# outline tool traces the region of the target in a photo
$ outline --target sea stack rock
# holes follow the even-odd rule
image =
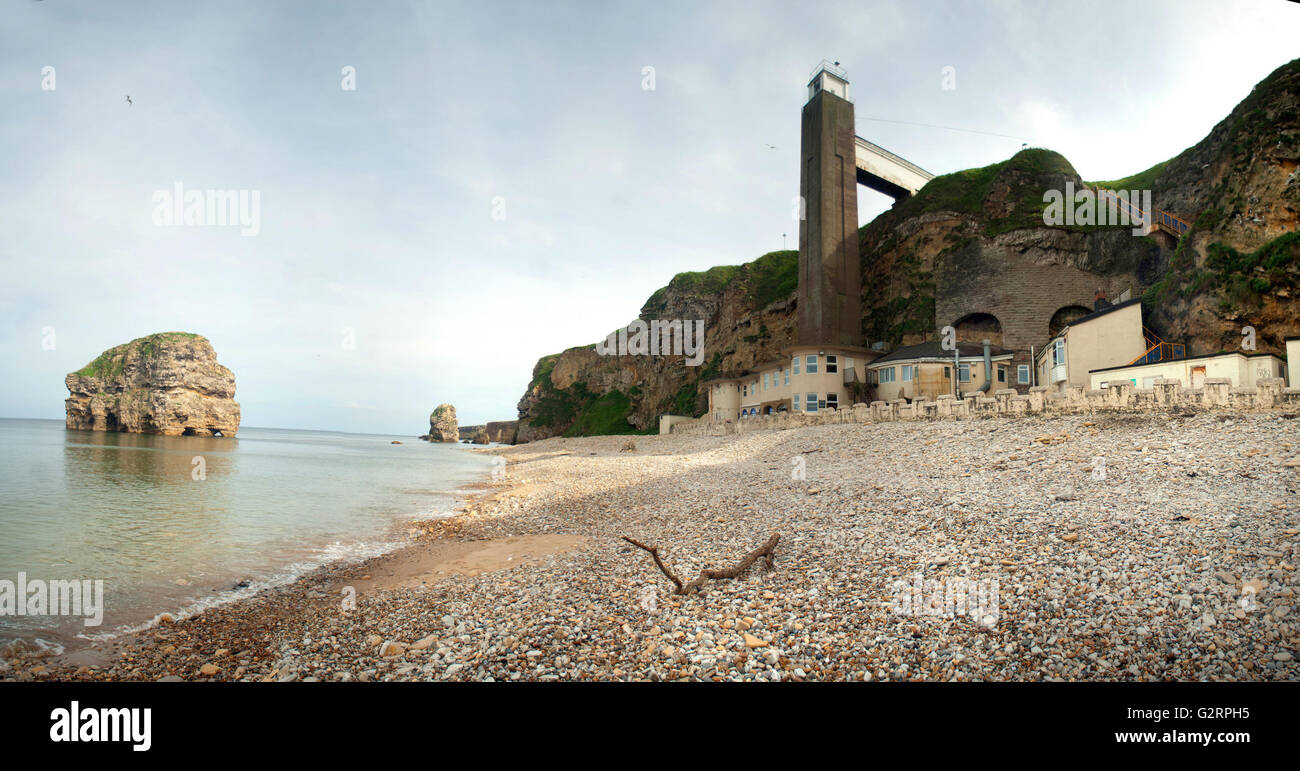
[[[107,350],[85,367],[66,376],[65,384],[71,394],[66,401],[66,428],[71,429],[196,436],[235,436],[240,422],[240,406],[234,401],[235,379],[230,370],[219,364],[209,340],[193,333],[169,332],[150,335]]]
[[[444,403],[438,406],[430,415],[430,423],[429,442],[457,442],[459,436],[456,413],[453,405]]]

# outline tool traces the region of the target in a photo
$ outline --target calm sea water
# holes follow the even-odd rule
[[[406,520],[446,514],[455,503],[454,488],[486,477],[491,459],[457,444],[431,444],[404,437],[242,427],[237,438],[172,437],[66,430],[62,421],[0,419],[0,581],[17,582],[20,571],[28,580],[103,580],[104,622],[95,628],[74,617],[0,615],[0,646],[49,647],[53,653],[144,625],[162,612],[184,613],[289,580],[328,561],[370,557],[400,545]],[[241,579],[251,582],[247,589],[232,589]]]

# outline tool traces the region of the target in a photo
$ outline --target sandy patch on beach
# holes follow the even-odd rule
[[[415,588],[433,583],[449,576],[472,576],[534,563],[547,556],[566,553],[582,547],[589,539],[583,536],[546,534],[518,536],[472,541],[437,541],[405,548],[391,554],[379,562],[369,574],[369,578],[358,581],[339,582],[337,589],[345,583],[352,585],[361,593],[396,588]]]

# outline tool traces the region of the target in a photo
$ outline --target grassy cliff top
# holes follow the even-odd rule
[[[136,349],[144,357],[152,357],[160,344],[200,339],[205,340],[200,334],[184,332],[163,332],[142,337],[109,349],[74,374],[81,377],[114,377],[122,373],[128,353]]]
[[[1043,194],[1046,189],[1060,185],[1062,178],[1078,178],[1077,172],[1069,161],[1058,152],[1042,148],[1026,148],[1005,161],[934,177],[920,191],[895,207],[890,223],[935,212],[950,212],[987,219],[986,228],[989,235],[1026,227],[1042,226]],[[1001,189],[1007,190],[1006,201],[1012,204],[1011,214],[993,217],[986,212],[986,202]]]
[[[677,273],[667,286],[655,291],[641,308],[641,318],[656,318],[666,307],[669,293],[700,295],[717,295],[738,281],[745,281],[748,301],[751,308],[757,310],[792,295],[797,288],[798,266],[798,250],[780,250],[765,254],[751,262],[738,265],[716,266],[705,271]]]

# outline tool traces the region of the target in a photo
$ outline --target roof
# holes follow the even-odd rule
[[[1069,328],[1095,319],[1115,311],[1137,304],[1141,302],[1141,298],[1137,297],[1126,301],[1111,305],[1075,319],[1067,323],[1055,337],[1060,337]]]
[[[1240,356],[1245,358],[1270,357],[1283,361],[1284,357],[1279,354],[1263,352],[1246,353],[1241,351],[1221,351],[1216,353],[1204,354],[1189,356],[1177,359],[1170,359],[1142,364],[1129,364],[1089,370],[1089,373],[1105,372],[1128,369],[1134,369],[1144,367],[1174,364],[1189,361],[1227,356]]]
[[[868,367],[890,362],[917,359],[941,359],[952,360],[954,351],[943,348],[941,341],[937,340],[899,348],[871,362]],[[959,342],[957,348],[961,358],[977,358],[983,356],[983,343]],[[990,345],[991,357],[1011,356],[1014,352],[1012,350]]]

